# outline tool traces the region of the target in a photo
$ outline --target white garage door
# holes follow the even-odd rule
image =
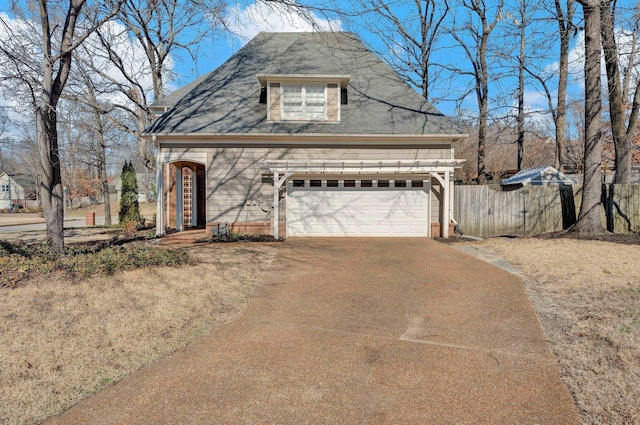
[[[290,184],[287,185],[287,237],[327,236],[332,237],[428,237],[428,197],[424,187],[411,187],[411,181],[407,182],[409,187],[391,187],[387,188],[369,187],[326,187],[326,182],[322,182],[322,187],[309,187],[308,180],[304,187],[295,187]]]

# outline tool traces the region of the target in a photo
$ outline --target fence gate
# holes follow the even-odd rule
[[[516,190],[505,192],[494,190],[487,186],[456,186],[455,195],[455,205],[456,219],[464,234],[472,236],[484,237],[507,236],[530,236],[548,232],[558,231],[566,227],[570,219],[563,220],[563,206],[561,201],[562,197],[558,186],[536,187],[530,186]],[[573,195],[573,190],[569,189]]]

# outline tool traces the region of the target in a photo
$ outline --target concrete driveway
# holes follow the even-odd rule
[[[437,242],[423,239],[300,239],[284,242],[261,287],[257,289],[245,313],[239,319],[194,342],[185,349],[147,367],[76,406],[50,423],[69,424],[437,424],[445,423],[576,424],[580,421],[569,391],[561,381],[556,359],[517,277]]]

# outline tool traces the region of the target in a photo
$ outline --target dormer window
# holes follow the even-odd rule
[[[327,84],[282,84],[281,105],[281,118],[284,120],[327,120]]]
[[[347,104],[346,88],[349,82],[350,75],[331,75],[315,74],[311,75],[299,74],[258,74],[258,78],[261,85],[260,98],[259,103],[266,103],[267,121],[312,121],[330,123],[340,123],[342,106]]]

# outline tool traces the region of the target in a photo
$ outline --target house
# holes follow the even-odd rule
[[[8,210],[15,206],[24,207],[37,207],[37,187],[32,177],[25,174],[8,174],[3,171],[0,175],[0,210]]]
[[[156,233],[161,236],[170,228],[181,230],[191,227],[229,223],[232,231],[271,234],[275,237],[336,236],[448,236],[453,210],[453,171],[462,161],[455,159],[452,143],[465,137],[450,120],[432,106],[352,34],[343,32],[327,33],[263,33],[259,34],[216,70],[155,103],[153,109],[161,115],[145,133],[157,146],[157,207]]]
[[[551,166],[542,166],[524,169],[507,179],[503,180],[500,184],[503,191],[509,191],[518,189],[528,185],[538,186],[547,185],[576,185],[577,181]]]

